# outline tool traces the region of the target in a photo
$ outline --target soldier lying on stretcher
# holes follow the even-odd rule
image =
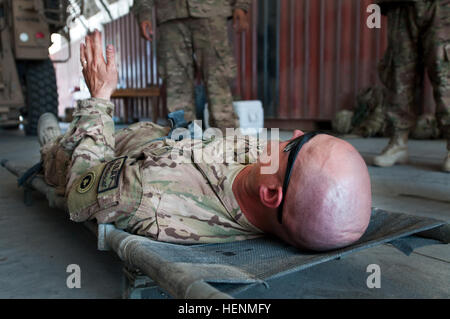
[[[224,242],[249,239],[270,233],[301,249],[324,250],[339,248],[353,243],[361,237],[368,225],[371,212],[371,188],[367,167],[358,152],[346,142],[325,134],[305,133],[296,130],[292,139],[284,142],[260,144],[256,139],[237,137],[239,147],[234,144],[235,137],[174,140],[166,137],[170,129],[148,122],[137,123],[115,133],[113,119],[114,106],[109,100],[118,83],[114,47],[108,46],[106,50],[106,62],[103,56],[101,36],[97,31],[87,37],[81,47],[81,60],[84,76],[93,98],[80,102],[68,131],[61,136],[57,120],[53,115],[45,114],[40,119],[39,134],[45,181],[56,188],[59,194],[66,197],[70,218],[78,223],[93,218],[99,223],[115,223],[116,227],[161,241],[186,244]],[[201,151],[202,157],[196,159],[192,152],[182,152],[188,146]],[[224,154],[231,154],[231,159],[220,160]],[[267,167],[278,167],[268,174]]]

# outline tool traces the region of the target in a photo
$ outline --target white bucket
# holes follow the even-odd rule
[[[239,126],[243,135],[256,135],[259,133],[261,133],[264,126],[264,111],[262,106],[262,102],[258,100],[250,100],[246,101],[237,101],[233,102],[233,107],[235,112],[239,119]],[[204,110],[204,116],[206,130],[209,126],[209,115],[208,104],[206,104]]]

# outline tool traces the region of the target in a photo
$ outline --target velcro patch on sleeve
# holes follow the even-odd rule
[[[93,170],[92,172],[89,172],[83,176],[83,177],[77,188],[77,191],[82,194],[86,193],[87,192],[91,189],[95,182],[96,174]]]
[[[104,168],[102,172],[98,186],[98,194],[117,188],[119,185],[120,175],[126,161],[127,156],[119,158],[114,160],[107,163]]]
[[[100,164],[92,168],[74,182],[68,194],[68,209],[72,220],[76,222],[81,222],[89,219],[91,214],[91,210],[97,203],[97,185],[99,181],[99,177],[104,168],[105,164]]]

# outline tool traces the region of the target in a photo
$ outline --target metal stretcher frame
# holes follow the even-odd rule
[[[126,267],[135,267],[151,279],[161,288],[175,298],[186,299],[224,299],[233,298],[228,294],[222,292],[207,282],[208,277],[207,273],[202,273],[202,269],[195,264],[172,262],[157,253],[157,250],[148,249],[149,245],[156,245],[160,243],[148,238],[134,235],[118,229],[113,224],[98,224],[93,221],[88,221],[83,224],[97,236],[97,248],[101,251],[113,250],[124,263]],[[25,203],[29,206],[31,198],[30,193],[33,189],[46,196],[50,207],[66,210],[65,199],[54,195],[55,189],[45,183],[41,175],[36,175],[25,186]],[[271,278],[279,277],[290,272],[300,271],[318,264],[336,259],[355,252],[389,242],[399,248],[390,238],[384,240],[364,245],[356,245],[350,249],[330,253],[320,259],[314,260],[314,258],[307,264],[277,274]],[[448,243],[450,235],[450,226],[444,222],[436,221],[415,231],[405,232],[399,239],[419,232],[421,237],[437,239],[441,242]],[[0,164],[16,176],[21,176],[26,170],[7,160],[1,160]],[[263,283],[265,282],[260,280],[254,280],[248,284]],[[230,267],[227,271],[232,273],[234,269]],[[226,268],[228,265],[219,265]]]
[[[98,250],[105,251],[113,249],[121,259],[128,264],[138,268],[153,280],[160,287],[165,290],[172,296],[176,298],[187,299],[228,299],[232,297],[219,291],[202,280],[193,277],[183,268],[175,264],[167,262],[155,254],[142,248],[142,242],[150,241],[150,239],[140,236],[132,235],[116,228],[111,224],[97,224],[92,221],[82,223],[97,236],[98,242]],[[41,176],[34,176],[28,185],[25,185],[24,198],[26,204],[31,205],[31,191],[35,190],[46,196],[50,207],[66,210],[66,204],[64,198],[55,196],[55,189],[45,183]],[[18,177],[27,170],[19,167],[10,161],[2,160],[1,165]]]

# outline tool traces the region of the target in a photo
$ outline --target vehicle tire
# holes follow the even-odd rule
[[[25,127],[25,131],[27,135],[36,135],[38,122],[41,115],[48,112],[58,115],[58,96],[55,72],[52,61],[49,59],[42,61],[31,61],[27,63],[27,67],[25,73],[27,113],[27,123]]]

